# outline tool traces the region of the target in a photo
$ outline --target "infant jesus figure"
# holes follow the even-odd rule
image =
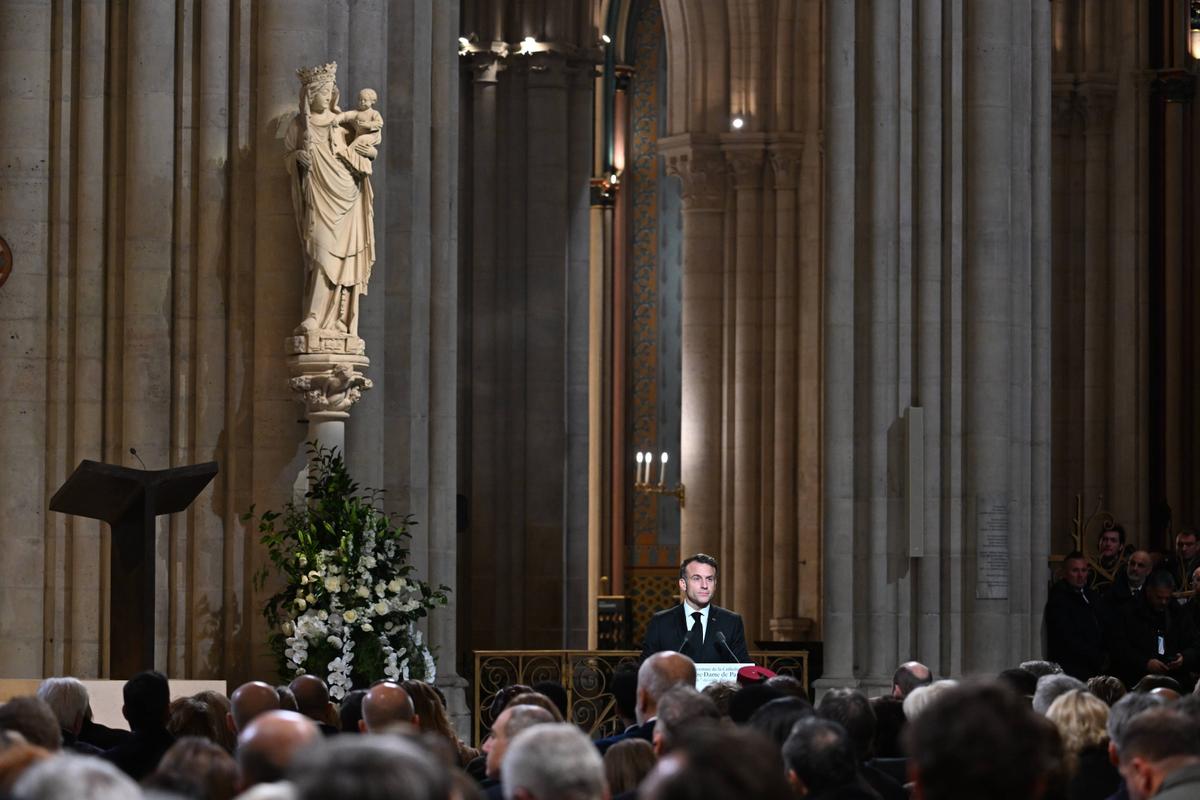
[[[380,144],[382,139],[381,131],[383,124],[382,116],[373,108],[377,100],[377,94],[373,89],[365,88],[359,92],[358,111],[344,116],[351,118],[343,123],[353,126],[354,137],[347,147],[342,159],[356,175],[365,176],[372,174],[372,163],[378,152],[376,146]]]

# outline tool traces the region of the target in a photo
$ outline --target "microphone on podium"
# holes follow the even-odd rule
[[[136,448],[130,447],[128,452],[136,458],[141,465],[143,470],[146,470],[147,468],[144,462],[137,453]]]
[[[731,663],[738,663],[738,659],[728,644],[724,633],[718,630],[715,634],[715,640],[718,646],[723,649],[729,656]]]

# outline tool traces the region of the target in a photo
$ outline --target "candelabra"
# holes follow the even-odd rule
[[[634,487],[635,491],[645,494],[660,495],[675,497],[678,501],[681,509],[685,506],[685,486],[680,482],[673,488],[667,488],[665,480],[666,467],[668,460],[668,453],[664,451],[660,456],[660,471],[658,483],[651,483],[651,472],[654,460],[653,452],[644,452],[638,451],[635,456],[636,466]]]

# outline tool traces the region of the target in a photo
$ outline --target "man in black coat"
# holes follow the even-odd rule
[[[1074,551],[1064,558],[1063,577],[1051,588],[1045,608],[1045,621],[1047,636],[1047,659],[1060,665],[1067,674],[1084,681],[1095,675],[1102,674],[1106,659],[1105,644],[1100,615],[1099,597],[1087,586],[1089,567],[1086,557],[1080,551]]]
[[[746,663],[750,661],[745,641],[743,621],[740,615],[710,603],[717,581],[717,561],[710,556],[702,553],[685,558],[680,568],[679,588],[685,597],[680,605],[655,614],[648,626],[642,656],[643,660],[657,652],[673,650],[686,654],[696,663]]]
[[[1143,596],[1125,603],[1114,623],[1110,648],[1114,675],[1132,688],[1144,675],[1167,675],[1186,685],[1190,683],[1189,673],[1200,666],[1200,650],[1189,610],[1171,601],[1175,586],[1174,579],[1169,572],[1156,571],[1146,581]]]
[[[155,771],[162,757],[176,740],[166,729],[170,699],[168,682],[165,676],[155,671],[145,671],[131,678],[123,687],[123,704],[122,712],[132,729],[132,737],[103,754],[104,758],[114,764],[136,781],[140,781]]]

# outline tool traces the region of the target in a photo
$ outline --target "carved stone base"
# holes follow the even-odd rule
[[[348,419],[350,407],[360,399],[363,391],[372,388],[373,382],[358,371],[369,367],[369,359],[362,355],[306,353],[292,356],[288,360],[289,369],[292,375],[289,384],[304,404],[310,422]]]
[[[313,354],[332,354],[356,356],[365,356],[365,341],[349,334],[326,330],[310,330],[284,338],[285,353],[290,355]]]

